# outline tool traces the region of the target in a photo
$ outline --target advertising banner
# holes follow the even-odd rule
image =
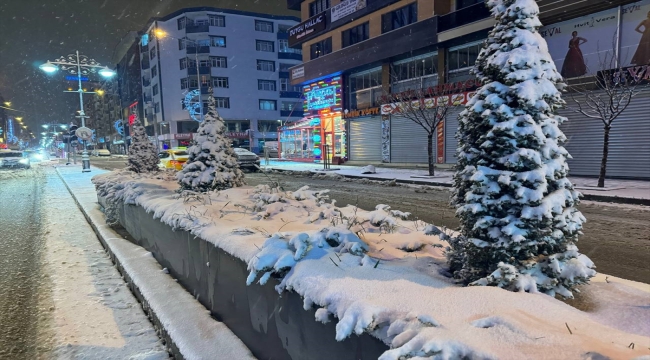
[[[333,111],[338,111],[341,104],[341,79],[339,75],[335,77],[323,80],[304,86],[303,90],[305,99],[304,104],[304,108],[305,112],[316,111],[327,109]]]
[[[561,75],[566,78],[570,78],[588,75],[593,75],[604,66],[609,67],[609,64],[603,64],[607,55],[610,60],[617,42],[618,14],[618,7],[586,16],[550,25],[540,28],[540,34],[547,42],[549,51]]]
[[[353,13],[366,7],[366,0],[343,0],[342,2],[332,7],[331,8],[331,16],[330,21],[334,22],[346,16],[353,14]]]
[[[305,39],[306,37],[310,37],[315,35],[325,30],[326,26],[326,19],[325,12],[324,12],[312,17],[305,21],[293,27],[288,30],[289,34],[288,42],[290,47]]]
[[[621,35],[620,58],[622,67],[633,65],[637,66],[650,64],[650,0],[645,0],[639,2],[621,6],[622,21],[621,28]]]

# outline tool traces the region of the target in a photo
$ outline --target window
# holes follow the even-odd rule
[[[382,33],[383,33],[397,29],[413,23],[417,22],[417,3],[413,3],[406,6],[386,14],[382,15]]]
[[[302,50],[300,49],[293,48],[289,47],[288,40],[286,39],[279,39],[278,42],[278,52],[283,53],[291,53],[302,54]]]
[[[221,27],[225,27],[225,18],[224,16],[216,15],[208,15],[209,23],[210,26]]]
[[[456,10],[457,10],[474,5],[480,3],[484,3],[484,0],[456,0]]]
[[[257,70],[275,72],[275,62],[273,61],[261,60],[257,60]]]
[[[280,110],[285,111],[292,111],[295,109],[301,109],[303,105],[303,103],[302,102],[290,101],[282,101]]]
[[[279,66],[279,71],[284,72],[289,72],[291,67],[295,65],[294,64],[280,63]]]
[[[159,86],[160,85],[156,84],[152,87],[152,92],[154,96],[157,95],[158,95],[159,91]]]
[[[184,30],[187,24],[187,18],[183,17],[177,20],[178,30]]]
[[[186,47],[186,39],[178,39],[178,46],[179,50],[184,50]]]
[[[380,67],[349,75],[347,82],[348,103],[351,108],[361,109],[373,106],[377,106],[377,99],[383,94],[382,83],[382,69]]]
[[[199,66],[202,67],[211,67],[211,61],[208,59],[202,59],[204,60],[199,60]]]
[[[302,90],[301,86],[297,85],[292,86],[288,78],[280,78],[280,91],[284,91],[299,92]]]
[[[203,19],[199,20],[195,20],[194,23],[195,26],[204,26],[209,24],[209,21],[206,19]]]
[[[183,70],[187,68],[188,66],[188,59],[186,58],[182,58],[179,60],[180,70]]]
[[[237,130],[237,122],[233,122],[229,121],[227,122],[226,123],[227,127],[227,131],[230,132],[236,132]]]
[[[195,77],[191,77],[189,80],[189,82],[190,88],[198,88],[198,79]]]
[[[368,39],[369,37],[369,23],[367,22],[342,32],[342,39],[343,47],[347,47]]]
[[[449,49],[448,54],[448,66],[450,71],[466,68],[472,67],[475,63],[481,48],[481,42],[475,43],[456,48]]]
[[[216,56],[211,56],[210,59],[211,65],[212,67],[223,68],[227,68],[227,59],[226,57]]]
[[[188,78],[181,78],[180,80],[181,84],[181,90],[188,89],[189,85],[189,81]]]
[[[276,82],[273,80],[258,80],[258,90],[272,91],[276,91]]]
[[[259,51],[270,52],[274,52],[274,42],[270,41],[258,40],[256,40],[256,50]]]
[[[289,29],[293,26],[288,25],[278,24],[278,33],[288,33]]]
[[[258,31],[264,32],[268,32],[272,33],[273,31],[273,23],[268,21],[256,20],[255,21],[255,30]]]
[[[161,109],[160,108],[160,103],[158,102],[157,101],[154,105],[155,113],[159,113]]]
[[[209,45],[212,47],[226,47],[226,38],[222,36],[210,36],[210,40]]]
[[[208,75],[202,75],[201,78],[201,86],[203,87],[207,87],[209,86],[211,81],[211,77]]]
[[[259,120],[257,124],[258,128],[257,130],[264,133],[269,132],[277,132],[278,128],[278,121],[272,120]]]
[[[310,48],[310,59],[312,60],[330,53],[332,52],[332,37],[325,39],[311,45]]]
[[[158,75],[157,66],[158,65],[154,65],[151,69],[152,78],[157,76]]]
[[[310,17],[311,17],[324,11],[329,8],[330,8],[330,0],[317,0],[309,4],[309,9]]]
[[[431,53],[404,60],[395,62],[392,66],[392,76],[395,80],[399,81],[429,76],[437,74],[438,58],[437,53]]]
[[[155,47],[151,49],[149,53],[150,53],[150,59],[154,59],[156,56],[156,49]]]
[[[276,110],[277,106],[277,101],[273,100],[268,100],[260,99],[259,102],[259,109],[262,110]]]
[[[227,77],[217,77],[213,78],[213,87],[218,88],[228,88],[229,86],[229,82]]]
[[[215,103],[217,108],[230,108],[230,102],[228,97],[215,97]]]

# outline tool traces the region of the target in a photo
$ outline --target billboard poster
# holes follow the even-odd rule
[[[650,0],[643,1],[621,6],[621,12],[622,16],[620,54],[621,66],[624,67],[635,65],[643,65],[650,64]]]
[[[540,28],[540,34],[547,42],[549,51],[559,72],[566,78],[570,78],[594,74],[601,69],[601,65],[606,55],[611,56],[616,42],[618,23],[618,8],[613,8],[604,11],[554,24]]]
[[[303,90],[305,99],[304,104],[304,109],[306,112],[323,110],[326,109],[333,111],[337,111],[341,104],[341,79],[339,75],[328,79],[318,81],[308,85],[304,86]]]
[[[360,10],[366,7],[366,0],[343,0],[338,4],[331,7],[331,18],[330,22],[334,22],[344,17],[352,14],[359,10]]]

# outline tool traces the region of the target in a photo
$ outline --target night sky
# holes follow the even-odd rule
[[[63,93],[65,89],[64,73],[60,71],[50,77],[38,69],[38,65],[76,51],[93,58],[102,64],[112,66],[111,60],[114,48],[128,31],[141,30],[150,18],[163,16],[178,9],[187,7],[208,6],[277,14],[299,16],[298,12],[291,12],[286,9],[286,0],[0,0],[0,95],[12,103],[12,107],[24,112],[8,112],[16,116],[21,116],[33,132],[41,124],[49,122],[69,122],[78,108],[77,94]]]

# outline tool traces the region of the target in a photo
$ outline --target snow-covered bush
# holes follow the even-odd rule
[[[221,190],[244,185],[244,176],[238,165],[236,156],[225,133],[224,121],[217,112],[211,87],[209,90],[208,111],[198,129],[198,135],[189,151],[189,158],[182,170],[177,173],[177,179],[181,187],[180,190],[187,190],[197,192],[207,192],[213,190]]]
[[[534,0],[488,0],[488,5],[497,21],[477,59],[474,72],[483,85],[469,102],[460,117],[458,134],[459,144],[458,162],[454,179],[454,203],[461,225],[461,236],[449,239],[448,254],[451,268],[456,278],[473,285],[494,285],[516,291],[541,291],[551,295],[558,294],[569,298],[575,286],[586,282],[595,274],[593,263],[585,256],[579,254],[574,244],[581,233],[584,217],[576,208],[580,195],[567,178],[568,170],[566,160],[570,155],[561,144],[567,139],[557,126],[567,119],[557,115],[557,110],[564,105],[561,94],[565,85],[552,60],[545,41],[539,34],[539,9]]]
[[[136,119],[132,127],[131,144],[129,148],[128,161],[128,169],[133,172],[140,173],[155,172],[159,170],[159,159],[157,153],[156,147],[149,139],[144,128],[139,119]]]

